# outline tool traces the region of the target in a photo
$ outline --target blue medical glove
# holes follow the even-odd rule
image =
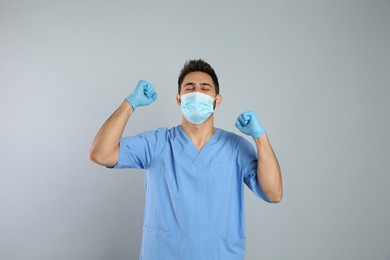
[[[260,122],[257,117],[255,111],[249,111],[241,114],[237,119],[235,125],[242,133],[252,136],[254,139],[260,136],[265,133],[265,129],[261,126]]]
[[[139,106],[144,106],[148,105],[152,103],[157,99],[157,95],[158,95],[154,90],[152,84],[146,81],[142,80],[140,80],[137,84],[133,93],[126,98],[126,99],[132,106],[134,110]]]

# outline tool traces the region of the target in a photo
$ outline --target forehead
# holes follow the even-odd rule
[[[182,86],[189,82],[198,83],[209,83],[212,87],[213,85],[213,81],[211,77],[211,76],[206,73],[197,71],[198,72],[192,72],[186,75],[183,80]]]

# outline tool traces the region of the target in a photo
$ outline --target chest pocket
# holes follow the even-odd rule
[[[223,194],[230,194],[232,190],[232,184],[234,177],[234,168],[231,163],[226,163],[216,162],[214,165],[214,188],[216,192]]]

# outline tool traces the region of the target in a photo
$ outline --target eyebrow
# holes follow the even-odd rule
[[[197,84],[193,82],[189,82],[184,85],[185,86],[193,86]],[[201,86],[207,86],[214,87],[208,83],[204,83],[206,82],[198,84]]]

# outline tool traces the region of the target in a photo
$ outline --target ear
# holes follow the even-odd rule
[[[181,97],[178,93],[176,96],[176,100],[179,107],[181,103]]]
[[[215,101],[215,108],[219,106],[222,101],[222,96],[221,95],[217,95]]]

